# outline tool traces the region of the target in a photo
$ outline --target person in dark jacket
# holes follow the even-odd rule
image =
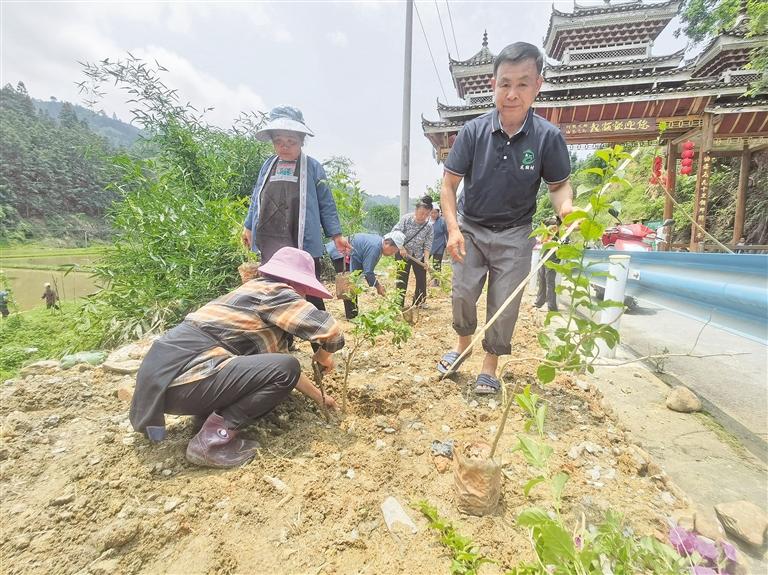
[[[52,308],[58,310],[60,309],[59,300],[58,294],[52,287],[50,283],[44,283],[44,292],[40,299],[44,299],[46,303],[46,309],[50,309]]]
[[[294,388],[325,407],[336,409],[336,401],[324,394],[302,373],[297,359],[286,353],[290,335],[311,341],[319,346],[313,358],[326,372],[334,368],[333,354],[344,346],[344,338],[336,322],[329,313],[319,310],[304,299],[307,294],[326,299],[332,296],[315,277],[313,257],[298,248],[286,247],[277,251],[268,262],[259,266],[260,277],[246,281],[242,286],[187,315],[181,324],[167,332],[153,344],[140,366],[130,411],[130,421],[136,431],[145,433],[151,441],[158,442],[166,437],[164,414],[193,415],[204,421],[201,429],[188,444],[185,459],[197,465],[223,468],[241,465],[255,456],[256,442],[238,437],[239,430],[286,399]]]

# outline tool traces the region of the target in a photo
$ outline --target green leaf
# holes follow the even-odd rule
[[[544,509],[535,507],[524,510],[517,516],[517,524],[524,527],[532,528],[541,526],[552,522],[552,520]]]
[[[546,481],[546,477],[540,475],[530,480],[524,485],[523,490],[524,496],[528,497],[530,492],[532,488],[541,483]]]
[[[593,220],[585,219],[580,224],[579,228],[582,235],[585,241],[591,241],[600,239],[603,233],[603,227],[594,221]]]
[[[588,217],[588,213],[583,210],[575,210],[566,216],[563,220],[563,226],[567,226],[576,221],[580,219]]]
[[[549,383],[554,380],[556,373],[555,367],[545,364],[541,364],[537,369],[537,379],[543,384]]]
[[[592,167],[581,170],[580,174],[593,174],[597,175],[601,178],[604,177],[605,172],[603,168],[595,167]],[[603,150],[598,150],[595,154],[601,157],[600,154]]]
[[[549,336],[545,333],[540,331],[537,335],[538,342],[540,346],[544,349],[549,349],[551,342]]]
[[[563,491],[566,484],[569,479],[569,475],[564,472],[559,472],[553,476],[550,483],[554,499],[557,501],[561,500]]]

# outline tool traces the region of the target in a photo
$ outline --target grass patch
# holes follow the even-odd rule
[[[48,257],[69,256],[79,256],[98,255],[102,254],[110,248],[106,245],[93,246],[86,248],[57,248],[45,245],[27,244],[9,247],[7,246],[0,246],[0,255],[3,259],[22,258]]]
[[[60,359],[64,354],[98,348],[97,344],[98,338],[94,335],[88,334],[77,328],[77,315],[80,302],[63,302],[61,311],[46,310],[44,306],[20,313],[15,313],[4,319],[0,318],[0,381],[15,377],[24,365],[43,359]]]

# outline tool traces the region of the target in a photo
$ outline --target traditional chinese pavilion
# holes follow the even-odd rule
[[[745,195],[751,153],[768,148],[768,93],[749,98],[745,94],[760,72],[745,69],[751,50],[768,41],[768,36],[748,37],[745,5],[733,29],[720,32],[693,62],[684,62],[684,50],[669,54],[654,54],[653,43],[679,10],[682,0],[659,2],[632,1],[614,4],[607,0],[600,7],[575,5],[572,13],[553,10],[543,44],[547,56],[542,89],[534,105],[536,112],[561,128],[569,145],[638,144],[656,142],[662,121],[666,126],[663,137],[668,149],[667,187],[674,194],[676,165],[682,142],[692,140],[698,153],[695,221],[703,226],[706,218],[709,172],[712,156],[740,155],[742,160],[733,243],[743,234]],[[463,123],[494,108],[490,84],[494,54],[488,49],[488,35],[484,33],[481,50],[465,61],[450,60],[450,68],[457,94],[466,103],[454,107],[437,101],[440,122],[422,119],[423,131],[434,147],[436,160],[442,163]],[[691,249],[697,249],[704,236],[696,229],[691,238]],[[672,201],[668,198],[664,217],[672,217]]]

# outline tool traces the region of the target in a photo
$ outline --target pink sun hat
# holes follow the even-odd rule
[[[315,266],[313,258],[307,252],[291,247],[282,247],[267,262],[259,267],[259,273],[305,287],[306,294],[326,299],[332,299],[332,294],[315,278]]]

